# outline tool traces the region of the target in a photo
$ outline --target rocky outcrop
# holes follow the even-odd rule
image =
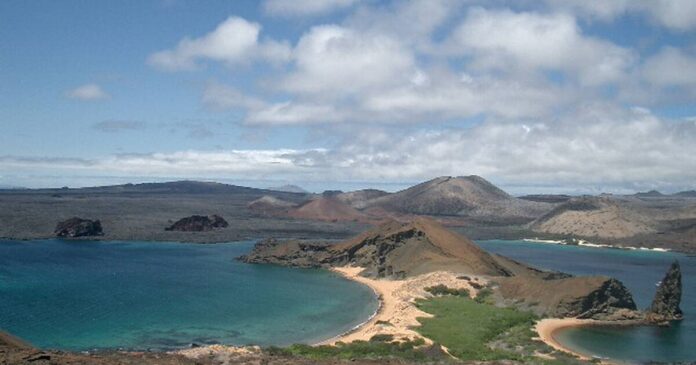
[[[209,231],[215,229],[228,227],[228,223],[225,219],[218,215],[205,216],[197,215],[183,218],[168,227],[164,229],[168,231],[177,231],[194,232]]]
[[[665,276],[662,280],[657,290],[651,306],[646,312],[646,317],[648,321],[660,324],[666,324],[670,321],[683,319],[683,313],[680,308],[682,292],[682,281],[679,263],[676,260],[670,267]]]
[[[99,220],[82,219],[77,217],[74,217],[58,223],[53,233],[58,237],[78,237],[99,236],[103,235],[103,231],[101,223]]]
[[[537,278],[521,277],[505,278],[498,280],[499,284],[498,292],[506,303],[514,305],[525,310],[530,310],[540,316],[563,318],[568,317],[603,319],[637,319],[640,315],[630,292],[620,281],[608,277],[595,276],[591,277],[569,277],[545,280]]]
[[[272,264],[305,268],[320,267],[330,263],[330,257],[327,253],[330,244],[318,242],[308,242],[296,240],[286,241],[281,241],[274,239],[267,239],[257,243],[249,254],[237,258],[245,263],[262,264]]]

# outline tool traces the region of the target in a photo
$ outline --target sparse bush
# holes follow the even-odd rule
[[[462,296],[469,297],[469,290],[461,288],[463,289],[450,288],[442,284],[438,285],[424,288],[424,290],[430,293],[435,296],[451,295],[454,296]]]

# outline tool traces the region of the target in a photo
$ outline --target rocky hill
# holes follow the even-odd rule
[[[553,208],[552,204],[519,199],[511,196],[479,176],[466,176],[464,177],[440,177],[417,185],[407,189],[372,200],[366,203],[366,207],[379,207],[389,211],[412,214],[438,216],[463,216],[497,220],[518,219],[532,219],[540,216]]]
[[[336,195],[324,195],[320,197],[309,201],[297,207],[288,210],[287,216],[292,218],[299,219],[327,221],[368,221],[369,219],[366,215],[340,200]]]
[[[294,208],[297,204],[268,195],[263,196],[254,200],[247,204],[247,208],[255,213],[266,216],[282,216],[287,214],[290,209]]]
[[[369,202],[373,200],[390,194],[387,192],[375,189],[364,189],[355,191],[342,193],[336,195],[336,198],[345,203],[357,209],[363,209],[367,207]]]
[[[549,317],[570,317],[604,319],[637,319],[641,317],[630,292],[619,280],[602,276],[592,276],[590,277],[570,277],[547,280],[525,277],[515,277],[498,279],[500,296],[512,304],[525,310],[530,310],[540,316]]]
[[[410,222],[389,221],[349,240],[334,244],[296,241],[284,242],[270,240],[259,243],[248,256],[244,256],[242,260],[249,263],[271,263],[305,267],[354,265],[366,268],[364,276],[401,278],[439,270],[457,271],[480,275],[509,276],[523,273],[533,275],[539,273],[509,259],[487,253],[465,237],[448,230],[433,220],[426,218],[417,218]]]
[[[617,238],[631,237],[636,235],[656,232],[657,226],[655,220],[629,204],[609,197],[578,197],[558,206],[548,213],[536,220],[530,225],[532,229],[539,232],[586,237]]]
[[[498,284],[497,295],[503,300],[547,315],[564,317],[581,315],[590,318],[615,318],[617,313],[622,313],[622,318],[632,315],[637,318],[640,314],[635,312],[635,304],[630,293],[619,281],[604,277],[572,277],[568,274],[541,271],[498,255],[490,254],[465,237],[451,231],[429,218],[419,218],[407,223],[393,221],[387,222],[352,239],[335,244],[294,241],[283,242],[275,240],[269,240],[258,243],[249,255],[239,258],[246,263],[266,263],[305,267],[326,267],[355,266],[364,268],[361,275],[380,278],[399,279],[437,271],[447,271],[465,275],[483,276]]]

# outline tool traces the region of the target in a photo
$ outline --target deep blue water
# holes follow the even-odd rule
[[[645,308],[649,306],[655,293],[657,282],[662,279],[670,264],[676,259],[680,262],[683,278],[683,294],[681,307],[684,312],[685,319],[669,328],[647,327],[590,327],[561,331],[557,336],[557,340],[569,347],[582,353],[593,354],[614,359],[635,362],[653,361],[674,362],[681,361],[686,362],[696,361],[696,257],[690,257],[682,254],[647,251],[637,251],[555,245],[517,241],[506,241],[492,240],[478,242],[480,246],[489,251],[501,254],[533,265],[540,268],[556,270],[578,275],[605,275],[618,278],[630,289],[639,307]]]
[[[43,348],[82,350],[99,348],[160,349],[183,347],[193,342],[202,344],[206,343],[280,345],[325,339],[346,331],[370,316],[378,306],[371,290],[327,271],[294,269],[268,265],[251,265],[237,262],[234,258],[251,250],[252,242],[209,245],[170,243],[124,242],[73,242],[54,240],[21,242],[0,240],[0,328]]]

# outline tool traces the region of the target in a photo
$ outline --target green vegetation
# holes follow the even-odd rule
[[[493,304],[491,296],[493,292],[490,288],[486,287],[478,291],[478,292],[474,300],[478,303],[481,304]]]
[[[536,318],[533,314],[524,312],[509,308],[500,308],[464,298],[448,296],[419,302],[418,305],[421,310],[433,314],[434,318],[420,318],[421,327],[415,328],[419,333],[447,347],[452,355],[463,360],[494,360],[501,359],[522,360],[518,354],[499,349],[492,349],[488,344],[502,334],[514,327],[522,325],[530,327]]]
[[[421,326],[414,329],[424,336],[447,347],[452,355],[462,360],[486,361],[507,359],[520,361],[524,363],[549,365],[562,364],[581,364],[585,363],[563,353],[557,352],[543,343],[532,339],[537,336],[532,327],[537,318],[534,314],[511,308],[501,308],[486,303],[492,300],[490,290],[486,288],[480,291],[476,301],[463,297],[447,296],[418,301],[417,305],[422,310],[435,316],[431,318],[419,318]],[[557,360],[538,358],[534,353],[549,354]]]
[[[458,296],[469,297],[469,291],[466,289],[462,289],[450,288],[442,284],[438,285],[424,288],[424,290],[430,293],[435,296],[441,296],[445,295]]]
[[[426,343],[421,339],[410,341],[393,341],[392,335],[376,335],[368,341],[356,341],[349,343],[338,342],[335,346],[328,345],[312,346],[301,344],[296,344],[285,348],[273,347],[267,348],[266,352],[271,355],[278,356],[296,356],[313,359],[324,359],[328,358],[337,359],[365,359],[398,358],[417,361],[434,360],[432,353],[426,353],[424,348],[419,348]]]
[[[312,359],[373,359],[396,358],[414,361],[428,361],[439,360],[447,362],[456,362],[441,351],[439,343],[446,347],[451,355],[462,361],[481,361],[512,360],[527,364],[555,365],[587,363],[564,353],[556,351],[542,342],[534,339],[537,334],[532,328],[537,318],[534,314],[511,308],[503,308],[493,305],[492,290],[488,287],[481,289],[475,299],[470,299],[468,291],[448,288],[442,284],[425,289],[437,297],[417,301],[417,306],[422,310],[434,316],[430,318],[418,318],[422,326],[413,328],[424,336],[434,341],[434,345],[426,347],[423,339],[411,341],[399,341],[389,334],[377,334],[368,341],[356,341],[349,343],[337,342],[334,347],[329,345],[313,346],[298,344],[283,348],[272,347],[265,350],[271,355],[284,356],[294,356]]]

